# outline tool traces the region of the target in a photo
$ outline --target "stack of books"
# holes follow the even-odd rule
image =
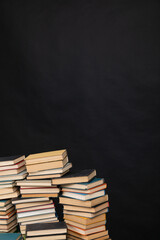
[[[35,224],[27,225],[26,236],[26,240],[65,240],[66,238],[67,228],[65,223],[63,222],[59,222],[57,223],[49,223]]]
[[[31,224],[41,223],[46,222],[58,222],[58,220],[56,214],[55,207],[53,201],[54,200],[51,200],[47,197],[35,198],[37,197],[33,198],[17,198],[12,200],[12,202],[15,206],[17,211],[17,220],[20,226],[21,233],[24,235],[25,233],[26,235],[26,225]]]
[[[16,212],[13,204],[12,204],[10,199],[6,199],[8,200],[0,200],[0,233],[4,232],[8,233],[9,232],[15,232],[17,224],[17,221]]]
[[[35,154],[32,154],[25,158],[26,165],[27,171],[29,175],[27,177],[28,180],[42,179],[46,179],[57,178],[61,177],[69,171],[69,170],[72,166],[71,162],[70,164],[69,162],[66,150],[59,150],[57,151],[53,151]]]
[[[16,197],[20,195],[18,188],[17,188],[15,180],[20,180],[25,178],[27,174],[24,160],[25,156],[12,156],[8,157],[0,157],[0,199],[7,199]]]
[[[0,235],[0,240],[23,240],[23,238],[21,234],[22,233],[3,233],[1,234]]]
[[[80,172],[73,174],[69,174],[66,176],[59,179],[59,183],[62,188],[62,195],[60,198],[60,202],[63,206],[64,219],[67,225],[68,231],[68,238],[73,239],[84,239],[89,240],[97,238],[105,239],[109,239],[108,229],[106,231],[106,214],[108,211],[109,204],[108,199],[108,195],[105,194],[105,189],[107,188],[107,184],[105,183],[103,178],[97,178],[95,170],[89,169],[91,170],[84,170]],[[51,181],[55,184],[57,182],[56,178]]]

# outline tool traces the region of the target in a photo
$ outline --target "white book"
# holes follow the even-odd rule
[[[90,194],[77,193],[69,192],[63,192],[62,195],[63,196],[72,198],[82,200],[86,201],[84,200],[89,200],[100,197],[105,195],[105,190],[101,190],[103,191],[100,191]]]
[[[17,213],[18,218],[28,217],[29,216],[33,216],[45,214],[50,213],[55,213],[55,209],[53,208],[44,210],[32,211],[20,213]]]

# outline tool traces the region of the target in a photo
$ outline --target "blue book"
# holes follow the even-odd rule
[[[67,188],[79,189],[84,190],[90,190],[88,189],[93,188],[95,187],[103,184],[104,182],[104,178],[100,178],[94,177],[91,181],[84,183],[67,184],[61,186],[64,188],[66,187]]]
[[[0,233],[0,240],[19,240],[23,239],[21,233]]]

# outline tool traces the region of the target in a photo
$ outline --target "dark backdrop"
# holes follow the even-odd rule
[[[0,114],[1,132],[0,156],[22,153],[32,153],[67,148],[70,160],[75,168],[96,168],[99,177],[104,177],[108,185],[108,191],[110,198],[109,228],[112,239],[151,239],[151,237],[158,237],[159,203],[159,139],[160,135],[159,96],[160,87],[159,74],[159,6],[158,1],[126,1],[96,0],[73,1],[67,0],[47,1],[11,1],[5,0],[0,2],[1,32],[1,67],[0,76],[1,82],[0,91],[1,103]]]

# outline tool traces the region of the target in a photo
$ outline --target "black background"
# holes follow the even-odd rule
[[[104,177],[108,185],[108,191],[110,199],[109,228],[112,239],[145,239],[158,238],[159,202],[159,142],[160,132],[159,99],[160,84],[159,77],[159,41],[159,1],[113,1],[109,0],[53,1],[15,1],[4,0],[0,2],[1,32],[1,69],[0,74],[1,84],[0,89],[1,102],[0,115],[1,127],[0,132],[1,138],[0,155],[14,155],[20,153],[24,154],[67,148],[69,157],[75,169],[96,168],[99,177]]]

